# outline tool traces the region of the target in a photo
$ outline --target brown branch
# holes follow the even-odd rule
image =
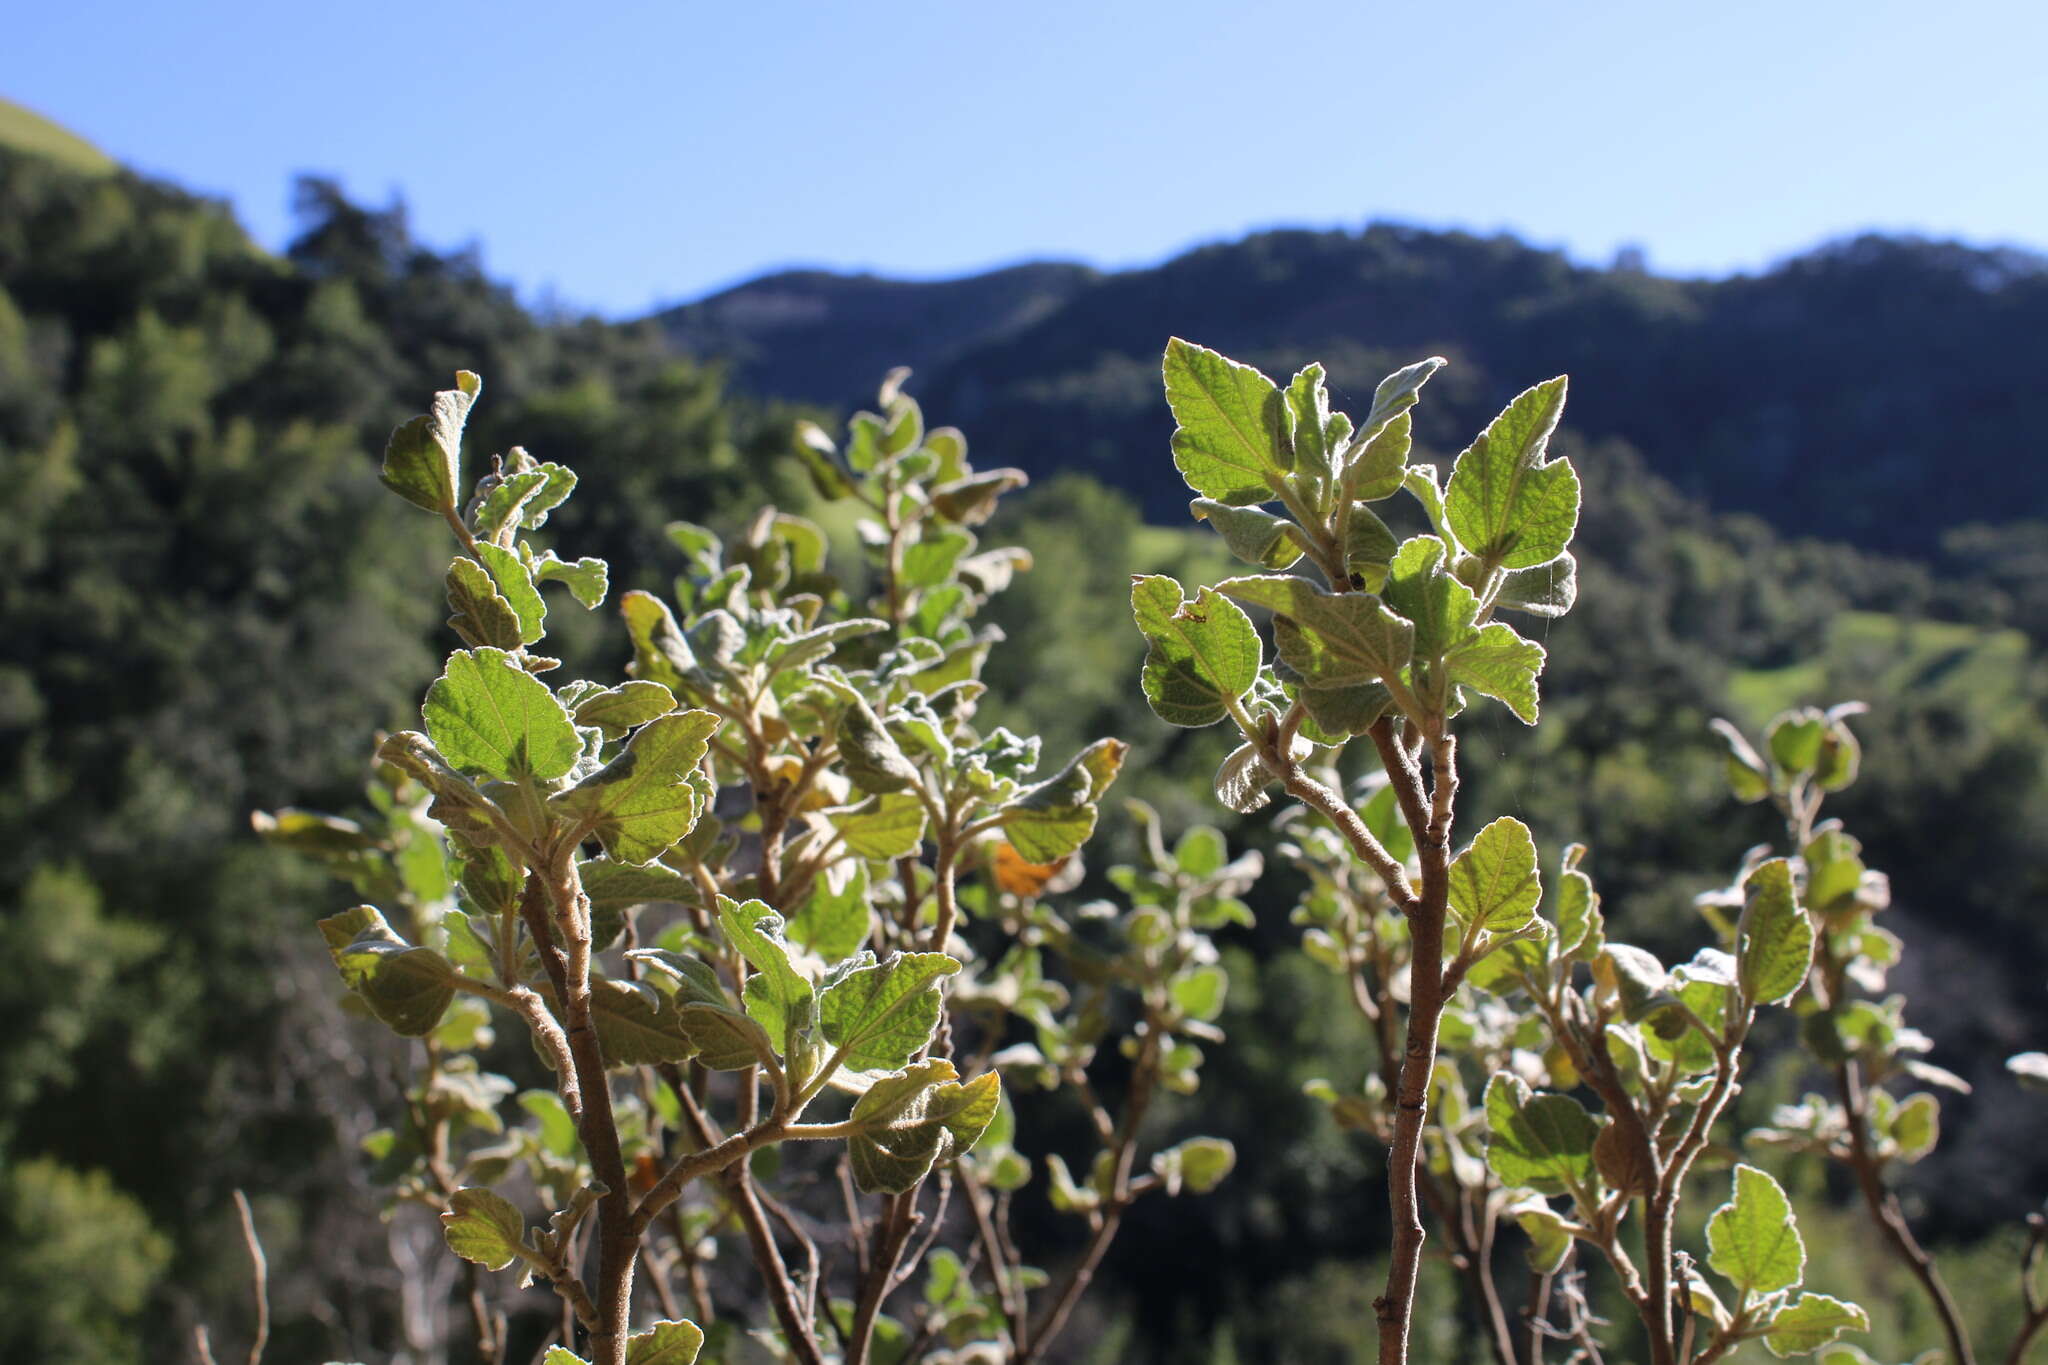
[[[1421,893],[1405,906],[1411,928],[1410,997],[1407,1033],[1400,1072],[1389,1174],[1394,1240],[1392,1260],[1384,1293],[1375,1301],[1381,1365],[1402,1365],[1406,1361],[1415,1292],[1426,1234],[1420,1219],[1418,1186],[1421,1140],[1443,1006],[1443,941],[1448,899],[1452,805],[1457,784],[1455,739],[1445,736],[1433,745],[1434,788],[1426,816],[1421,776],[1413,759],[1395,737],[1391,721],[1383,718],[1370,729],[1417,847],[1421,869]]]
[[[1845,1061],[1834,1068],[1837,1091],[1843,1105],[1850,1143],[1849,1163],[1870,1216],[1896,1252],[1919,1281],[1937,1313],[1957,1365],[1976,1365],[1973,1348],[1957,1307],[1930,1256],[1917,1242],[1895,1195],[1883,1183],[1880,1162],[1870,1148],[1867,1127],[1867,1097],[1854,1061]]]

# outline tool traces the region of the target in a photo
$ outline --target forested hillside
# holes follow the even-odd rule
[[[1572,373],[1574,426],[1590,439],[1621,438],[1643,451],[1655,471],[1719,509],[1754,511],[1786,531],[1850,540],[1870,548],[1927,552],[1955,525],[2048,516],[2048,462],[2023,398],[2039,379],[2038,338],[2048,326],[2048,261],[2022,253],[1903,238],[1863,237],[1828,245],[1760,273],[1721,280],[1669,280],[1626,266],[1593,270],[1513,239],[1381,224],[1356,232],[1275,231],[1190,252],[1157,267],[1089,277],[1065,274],[1066,298],[1046,288],[1035,321],[992,307],[978,337],[949,326],[922,376],[924,391],[1004,459],[1037,474],[1078,467],[1134,494],[1153,518],[1179,517],[1183,495],[1131,454],[1162,449],[1172,426],[1154,392],[1162,337],[1195,337],[1275,373],[1321,358],[1332,371],[1336,397],[1418,354],[1451,357],[1438,412],[1416,434],[1441,448],[1493,412],[1535,374]],[[834,404],[858,398],[862,381],[844,365],[845,339],[881,331],[920,305],[991,291],[1017,271],[929,285],[815,274],[773,275],[661,316],[672,337],[691,352],[738,357],[740,383],[757,391]]]
[[[253,839],[248,811],[285,805],[357,809],[371,728],[400,726],[450,638],[420,588],[440,580],[435,530],[376,483],[384,435],[460,366],[484,375],[470,459],[518,444],[576,465],[584,484],[550,533],[608,554],[618,587],[663,583],[678,561],[661,528],[678,516],[729,528],[762,501],[806,502],[784,398],[843,404],[903,360],[932,419],[965,427],[979,465],[1022,464],[1039,482],[984,538],[1031,547],[1039,563],[991,612],[1016,643],[995,695],[1059,753],[1103,733],[1132,740],[1128,793],[1270,849],[1267,820],[1226,821],[1207,790],[1218,736],[1162,728],[1139,699],[1127,575],[1221,561],[1215,537],[1145,523],[1185,515],[1157,381],[1161,342],[1179,331],[1275,369],[1321,357],[1342,400],[1418,354],[1448,354],[1437,449],[1528,381],[1573,372],[1571,454],[1586,479],[1580,606],[1555,627],[1540,739],[1503,720],[1473,747],[1470,809],[1523,815],[1545,848],[1583,837],[1618,925],[1653,947],[1691,936],[1691,904],[1770,823],[1727,802],[1709,717],[1854,696],[1868,701],[1865,778],[1841,809],[1894,880],[1917,1022],[1936,1038],[1935,1061],[1988,1084],[1947,1106],[1942,1154],[1913,1174],[1938,1235],[1981,1240],[2045,1169],[2034,1128],[1996,1076],[2007,1053],[2043,1045],[2048,885],[2048,536],[2012,521],[2048,511],[2038,435],[2018,417],[2039,366],[2048,281],[2039,262],[1918,242],[1864,241],[1822,251],[1757,278],[1704,283],[1583,269],[1511,241],[1399,229],[1266,235],[1125,275],[1044,266],[944,286],[779,276],[666,319],[698,359],[682,359],[657,327],[533,316],[469,254],[423,249],[398,211],[366,211],[318,180],[300,186],[301,234],[282,257],[257,249],[220,206],[127,173],[92,172],[0,147],[0,768],[0,1301],[40,1310],[0,1316],[0,1345],[38,1362],[182,1360],[194,1320],[236,1327],[248,1298],[228,1193],[249,1190],[272,1252],[277,1360],[432,1358],[432,1286],[397,1271],[358,1143],[393,1094],[391,1052],[348,1021],[312,923],[347,897]],[[1343,1359],[1381,1219],[1349,1205],[1372,1163],[1299,1087],[1314,1074],[1358,1082],[1363,1039],[1297,950],[1286,876],[1254,889],[1259,926],[1227,934],[1234,986],[1203,1090],[1204,1126],[1236,1139],[1240,1171],[1211,1201],[1149,1205],[1134,1215],[1080,1324],[1111,1359]],[[567,620],[568,645],[613,668],[628,654],[611,613]],[[1019,1206],[1018,1229],[1051,1262],[1072,1249],[1041,1203]],[[1079,1118],[1025,1101],[1019,1147],[1036,1153]],[[1792,1075],[1766,1071],[1745,1101],[1759,1113],[1796,1094]],[[1134,839],[1128,825],[1104,819],[1102,863]]]
[[[147,1358],[178,1359],[184,1334],[165,1309],[231,1293],[226,1197],[240,1183],[299,1230],[278,1248],[288,1311],[389,1317],[380,1288],[354,1275],[365,1257],[387,1262],[350,1149],[352,1092],[375,1075],[374,1061],[297,1046],[330,1002],[320,976],[298,978],[318,882],[253,844],[248,811],[293,802],[347,806],[362,783],[370,727],[397,724],[435,664],[438,619],[405,605],[437,570],[430,536],[377,484],[375,455],[392,425],[460,364],[491,375],[493,416],[538,448],[573,456],[612,496],[583,503],[584,531],[645,565],[674,513],[770,495],[785,428],[723,394],[716,375],[670,356],[652,329],[537,321],[465,257],[434,255],[409,241],[402,214],[363,211],[316,181],[300,186],[301,235],[282,259],[256,249],[222,207],[124,173],[104,178],[0,147],[0,477],[8,510],[0,538],[0,887],[8,908],[0,932],[0,1183],[0,1302],[41,1306],[0,1320],[0,1343],[49,1360],[143,1359],[130,1319],[145,1307],[161,1328]]]

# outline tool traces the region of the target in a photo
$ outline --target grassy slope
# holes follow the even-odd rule
[[[1832,620],[1822,654],[1778,669],[1738,671],[1730,680],[1731,699],[1746,722],[1759,726],[1783,708],[1804,703],[1828,704],[1831,678],[1867,677],[1873,690],[1887,695],[1912,690],[1970,698],[1997,713],[1999,703],[2016,695],[2030,658],[2026,636],[2018,630],[1988,630],[1962,624],[1906,619],[1880,612],[1850,611]]]
[[[20,105],[0,96],[0,144],[48,158],[83,174],[111,174],[118,168],[114,159],[74,133]]]

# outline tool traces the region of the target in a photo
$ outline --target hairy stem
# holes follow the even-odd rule
[[[1896,1197],[1883,1183],[1880,1163],[1870,1149],[1867,1124],[1868,1098],[1854,1061],[1835,1066],[1836,1085],[1843,1107],[1851,1146],[1849,1162],[1869,1214],[1894,1251],[1916,1277],[1938,1315],[1956,1365],[1976,1365],[1972,1344],[1958,1309],[1930,1255],[1917,1242]]]
[[[1412,942],[1409,1020],[1401,1065],[1389,1175],[1394,1237],[1393,1256],[1385,1289],[1374,1305],[1379,1326],[1379,1365],[1404,1365],[1407,1358],[1415,1291],[1426,1234],[1420,1218],[1418,1175],[1422,1132],[1444,1003],[1443,948],[1448,899],[1452,808],[1457,784],[1455,740],[1445,735],[1433,744],[1434,787],[1426,799],[1420,772],[1413,758],[1393,733],[1391,722],[1382,719],[1370,730],[1416,843],[1421,867],[1421,893],[1406,907]]]

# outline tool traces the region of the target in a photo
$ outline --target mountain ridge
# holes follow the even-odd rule
[[[1659,276],[1626,264],[1592,267],[1512,237],[1377,222],[1356,230],[1279,229],[1196,248],[1155,266],[1109,272],[1046,263],[928,283],[821,271],[777,273],[655,315],[674,344],[696,357],[725,357],[742,388],[837,407],[859,402],[886,368],[907,362],[931,411],[978,432],[982,453],[1042,475],[1079,467],[1137,494],[1154,520],[1178,519],[1185,493],[1154,477],[1172,425],[1157,395],[1157,352],[1167,335],[1183,335],[1280,374],[1313,359],[1325,361],[1340,400],[1367,395],[1380,374],[1427,353],[1449,355],[1434,423],[1417,432],[1438,457],[1520,388],[1564,370],[1575,378],[1570,422],[1587,438],[1625,440],[1677,485],[1725,509],[1754,512],[1791,531],[1846,538],[1872,548],[1925,553],[1961,524],[2048,515],[2048,462],[2024,458],[2041,447],[2021,403],[2048,355],[2048,259],[2023,250],[1873,233],[1830,241],[1759,272],[1703,280]]]

